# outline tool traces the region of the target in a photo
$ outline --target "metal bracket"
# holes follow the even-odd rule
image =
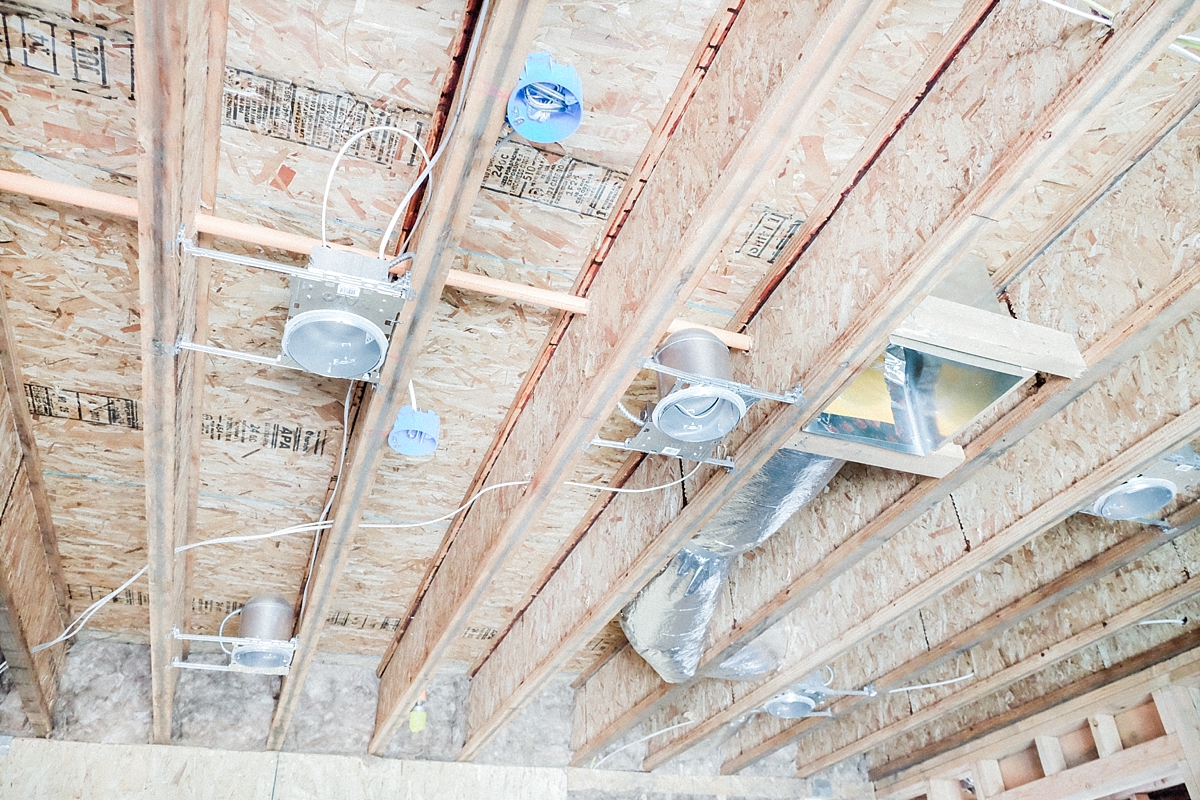
[[[748,407],[758,400],[769,400],[795,405],[803,400],[803,392],[799,384],[782,394],[759,390],[745,384],[717,379],[673,369],[662,364],[651,356],[642,359],[640,367],[674,377],[679,381],[693,385],[701,385],[721,388],[739,395],[745,402]]]
[[[732,470],[735,465],[731,458],[715,455],[718,449],[713,442],[701,442],[695,443],[683,442],[666,436],[651,424],[646,423],[639,433],[623,442],[594,438],[590,445],[669,456],[695,462],[702,462]]]
[[[717,442],[683,442],[667,436],[649,422],[652,406],[648,406],[643,413],[642,429],[635,436],[628,438],[623,442],[594,438],[589,445],[601,446],[624,450],[671,456],[695,462],[707,463],[731,470],[736,466],[733,459],[724,455]],[[646,357],[640,362],[640,366],[675,378],[677,387],[682,384],[710,386],[723,389],[738,395],[748,407],[759,400],[770,400],[791,404],[803,401],[803,392],[799,385],[783,394],[761,391],[745,384],[717,379],[678,370],[661,364],[653,357]]]
[[[1158,528],[1164,531],[1168,531],[1172,530],[1171,525],[1165,521],[1146,517],[1135,517],[1124,521],[1136,523]],[[1107,519],[1086,508],[1079,510],[1079,513],[1098,518]]]
[[[394,296],[407,301],[411,299],[411,276],[407,273],[395,281],[380,281],[309,267],[304,268],[285,265],[263,259],[239,255],[197,246],[190,239],[181,239],[180,245],[182,252],[186,254],[279,273],[294,277],[320,281],[329,281],[359,291],[366,289],[379,294]]]
[[[220,671],[283,676],[289,674],[291,662],[298,645],[298,639],[293,637],[290,641],[268,640],[249,638],[181,633],[177,628],[172,628],[173,639],[179,640],[237,645],[252,645],[256,649],[274,652],[288,656],[288,664],[280,667],[251,667],[233,663],[223,664],[205,664],[182,661],[178,657],[172,662],[171,667],[212,671]]]

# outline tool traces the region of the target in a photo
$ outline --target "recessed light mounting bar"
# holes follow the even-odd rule
[[[275,272],[302,279],[334,281],[344,288],[339,294],[354,296],[356,288],[359,292],[365,289],[406,300],[411,300],[410,277],[407,273],[395,281],[379,281],[338,272],[324,270],[311,266],[304,268],[281,264],[267,260],[200,247],[185,239],[180,242],[181,251],[185,254]]]
[[[676,457],[691,461],[701,462],[732,469],[735,465],[731,458],[718,454],[718,443],[713,441],[689,442],[670,437],[658,429],[653,422],[653,404],[643,411],[643,427],[636,435],[621,442],[595,437],[590,445]],[[675,390],[681,389],[685,385],[706,387],[723,390],[741,398],[747,408],[759,400],[770,400],[790,404],[797,404],[803,400],[803,392],[799,385],[782,394],[759,390],[745,384],[682,371],[662,364],[655,356],[643,358],[639,367],[675,378]]]
[[[261,667],[254,667],[232,661],[227,664],[206,664],[183,661],[177,658],[172,663],[172,667],[213,671],[222,671],[269,675],[287,675],[299,640],[293,637],[290,641],[181,633],[177,628],[172,631],[174,639],[189,641],[215,643],[221,645],[232,645],[235,653],[240,649],[251,650],[258,653],[270,653],[279,655],[285,662],[283,666]]]

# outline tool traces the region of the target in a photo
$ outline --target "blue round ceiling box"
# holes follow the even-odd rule
[[[507,120],[516,132],[530,141],[538,143],[553,143],[565,139],[578,129],[582,118],[582,84],[577,71],[569,65],[555,63],[549,52],[533,53],[527,57],[520,80],[510,96],[507,107]]]
[[[393,428],[388,437],[388,444],[395,451],[407,456],[423,456],[431,454],[436,450],[440,432],[440,419],[433,411],[418,411],[410,406],[404,406],[400,410]]]

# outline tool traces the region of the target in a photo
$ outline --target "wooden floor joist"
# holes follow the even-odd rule
[[[779,586],[765,602],[753,607],[741,605],[735,595],[730,613],[718,619],[735,621],[735,626],[713,630],[713,642],[702,663],[719,663],[888,541],[894,534],[915,521],[1044,422],[1054,416],[1123,363],[1140,352],[1182,318],[1200,307],[1200,275],[1190,269],[1083,353],[1089,369],[1075,380],[1054,378],[975,439],[966,449],[968,457],[965,464],[940,481],[920,481],[876,518],[845,539],[817,568],[801,574]],[[614,682],[640,682],[649,692],[640,704],[642,711],[679,690],[657,681],[636,654],[627,653],[610,666]],[[1139,135],[1139,141],[1156,141],[1189,113],[1200,97],[1200,85],[1193,79],[1184,94],[1172,100]],[[769,551],[765,559],[782,561],[779,569],[760,561],[756,567],[761,575],[789,575],[782,562],[791,560],[789,552]],[[755,746],[745,760],[735,757],[728,766],[740,768],[768,754],[772,748]],[[1077,212],[1092,204],[1091,192],[1080,192],[1069,203]],[[1048,226],[1038,235],[1043,249],[1062,233]],[[1129,147],[1109,164],[1111,171],[1126,163]],[[1120,199],[1131,208],[1144,208],[1142,197]]]
[[[42,467],[24,394],[24,383],[4,292],[0,288],[0,381],[3,391],[0,399],[0,490],[5,494],[0,502],[0,650],[7,665],[6,672],[13,679],[26,716],[36,736],[50,735],[66,648],[66,643],[34,653],[32,648],[55,639],[66,625],[66,597],[56,538],[42,474]]]
[[[508,715],[502,708],[516,708],[542,685],[546,677],[558,671],[575,655],[582,643],[595,634],[660,567],[664,554],[673,549],[651,537],[640,549],[621,547],[622,558],[614,558],[610,552],[592,553],[593,548],[603,549],[603,532],[609,519],[628,519],[621,511],[606,512],[605,522],[589,532],[566,563],[570,568],[551,581],[525,612],[531,619],[518,618],[515,634],[504,636],[477,672],[470,691],[475,700],[468,707],[471,731],[494,727]],[[817,221],[828,217],[915,106],[992,5],[991,0],[976,0],[961,16],[880,123],[824,200],[820,211],[810,215],[776,263],[789,263],[799,249],[798,244],[820,228]],[[654,523],[652,530],[664,530],[669,519]],[[488,683],[520,688],[501,703],[502,696],[514,689]],[[583,563],[603,568],[580,569]],[[486,720],[489,713],[496,719]]]
[[[792,683],[803,679],[945,592],[993,562],[1032,540],[1036,535],[1090,503],[1100,491],[1142,471],[1149,464],[1195,437],[1200,430],[1200,405],[1170,421],[1088,475],[1077,476],[1069,486],[1003,530],[971,548],[946,567],[885,602],[850,628],[842,631],[831,643],[805,650],[802,656],[793,648],[781,669],[768,679],[739,688],[735,699],[726,685],[719,681],[700,681],[685,689],[683,708],[710,708],[708,726],[722,725],[759,706]],[[768,723],[751,719],[738,735],[739,745],[744,751],[758,746],[759,740],[777,733]],[[650,751],[648,763],[660,764],[681,745]]]
[[[492,481],[532,479],[524,492],[494,492],[476,502],[381,677],[380,711],[370,751],[385,747],[505,559],[536,520],[637,373],[640,360],[654,349],[678,312],[790,146],[809,108],[815,110],[841,72],[828,69],[854,51],[870,29],[861,18],[875,20],[887,4],[870,0],[836,4],[798,0],[783,15],[778,8],[742,12],[672,136],[677,144],[662,158],[611,249],[590,290],[591,314],[572,322],[492,470]],[[795,42],[809,38],[815,43],[798,60]],[[745,74],[763,75],[763,81],[746,83]]]
[[[1154,5],[1104,43],[1076,75],[1064,83],[1058,100],[1027,112],[1042,117],[1037,123],[990,145],[1006,153],[991,162],[992,172],[975,179],[974,188],[953,206],[948,206],[936,236],[923,238],[910,263],[927,271],[924,283],[901,284],[896,276],[886,293],[893,309],[920,290],[954,252],[963,252],[979,230],[979,220],[999,214],[1035,171],[1037,163],[1056,160],[1088,128],[1088,121],[1114,92],[1127,85],[1157,54],[1157,43],[1186,26],[1187,3],[1176,6]],[[874,164],[864,180],[893,183],[876,172],[921,158],[914,149],[919,145],[933,147],[936,134],[926,143],[915,133],[928,127],[934,130],[955,101],[971,107],[979,120],[981,110],[994,115],[993,125],[1015,112],[1011,103],[992,103],[978,97],[988,82],[986,67],[978,67],[972,75],[962,76],[970,59],[987,59],[1006,46],[993,43],[1013,36],[1012,10],[1000,8],[985,21],[928,98],[906,123],[905,155],[884,153]],[[616,657],[584,686],[576,709],[576,764],[586,760],[645,716],[665,694],[662,683],[636,671],[635,659]],[[777,287],[774,298],[746,330],[769,341],[802,336],[791,332],[796,324],[772,309],[797,306],[791,294],[779,294],[793,283],[791,272]],[[794,429],[808,421],[801,414],[793,421],[780,412],[735,451],[752,468],[758,465],[759,452],[767,454]],[[819,362],[821,370],[801,376],[810,402],[818,411],[842,385],[822,370],[857,362],[828,352]],[[718,475],[684,511],[702,520],[704,511],[734,489],[732,480]],[[660,737],[660,755],[681,751],[723,723],[705,719],[676,737]],[[874,211],[853,204],[853,192],[830,224],[861,231]],[[887,316],[876,313],[863,318],[883,322],[883,330],[851,345],[862,360],[880,350],[888,329]],[[809,286],[798,287],[811,306],[813,297],[827,290],[807,271]],[[818,235],[800,259],[816,259],[833,253],[822,250],[822,237]],[[751,356],[752,374],[771,375],[781,368]],[[928,208],[930,193],[940,189],[928,189],[920,200]],[[942,186],[940,190],[954,197],[959,189]],[[1048,140],[1030,131],[1055,132]],[[750,706],[739,704],[734,716]]]
[[[1200,589],[1200,583],[1194,577],[1164,593],[1132,606],[1082,631],[1050,648],[1043,649],[1035,655],[996,673],[962,684],[962,689],[942,699],[924,706],[908,718],[868,735],[852,746],[819,756],[813,756],[802,750],[797,762],[801,776],[809,776],[886,740],[967,705],[988,695],[1002,691],[1007,687],[1079,652],[1143,620],[1167,613],[1174,607],[1196,596]]]
[[[624,185],[603,233],[576,279],[572,291],[586,312],[587,302],[585,295],[663,154],[671,133],[694,99],[696,90],[711,66],[740,10],[743,0],[721,9],[713,18],[663,114],[637,164]],[[561,314],[548,336],[537,361],[527,374],[468,490],[467,497],[484,488],[493,467],[535,387],[544,374],[551,356],[567,331],[572,317]],[[455,518],[427,570],[414,600],[419,603],[466,518],[460,515]],[[397,635],[384,652],[378,672],[382,673],[394,653],[399,639]],[[540,580],[531,590],[530,597],[542,588],[546,580]],[[610,492],[597,499],[602,504],[613,498]],[[723,331],[723,340],[732,347],[729,331]],[[672,327],[678,329],[683,320],[677,320]],[[749,337],[744,337],[747,346],[738,349],[749,349]],[[622,484],[626,476],[614,476]],[[555,559],[555,568],[562,560]],[[520,609],[528,605],[528,598]],[[397,633],[403,635],[402,627]]]
[[[1200,690],[1175,685],[1156,690],[1152,696],[1167,735],[1179,740],[1181,756],[1178,763],[1184,785],[1191,796],[1200,795]]]
[[[635,547],[628,536],[608,538],[600,532],[578,545],[473,678],[468,701],[468,729],[464,758],[472,758],[493,735],[558,672],[576,650],[598,633],[648,577],[652,576],[681,544],[675,539],[657,536],[679,512],[678,505],[665,514],[660,498],[651,496],[611,503],[601,516],[619,519],[650,535]],[[874,30],[886,4],[874,3],[829,5],[810,32],[799,26],[775,29],[774,15],[764,9],[745,9],[731,30],[720,55],[705,80],[719,82],[715,88],[703,83],[696,93],[696,104],[703,109],[733,78],[737,55],[752,60],[741,68],[753,72],[755,63],[787,62],[798,38],[807,35],[810,41],[785,84],[764,101],[767,106],[790,106],[795,121],[780,130],[767,130],[777,160],[782,158],[789,143],[802,134],[866,36]],[[643,461],[630,485],[650,486],[662,483],[662,458]],[[687,146],[710,136],[686,114],[674,134]],[[728,163],[766,148],[749,136],[739,144],[739,154],[714,153],[706,156]],[[722,205],[714,208],[713,225],[738,218],[745,210]],[[694,263],[708,263],[724,240],[714,236]],[[741,187],[746,207],[753,199],[751,183]],[[793,85],[806,87],[798,100],[790,100]],[[669,149],[661,173],[671,165],[676,151]],[[619,541],[620,557],[612,557],[612,544]],[[632,215],[657,213],[635,207]],[[673,163],[690,167],[682,154]],[[667,180],[668,174],[656,173],[655,180]],[[710,224],[698,217],[691,225]],[[701,117],[700,126],[712,124]],[[613,251],[622,244],[619,236]]]
[[[497,0],[483,20],[472,74],[459,88],[462,98],[457,121],[434,172],[434,188],[428,192],[422,220],[414,232],[412,275],[413,300],[407,303],[395,327],[377,386],[367,401],[366,415],[359,423],[349,447],[331,513],[332,527],[322,534],[313,571],[307,582],[305,611],[298,623],[298,649],[289,673],[285,678],[268,737],[268,748],[281,749],[296,709],[361,518],[372,491],[389,434],[398,412],[408,399],[408,387],[418,355],[425,346],[431,323],[487,165],[505,117],[506,98],[491,87],[514,85],[523,63],[511,55],[530,50],[545,6],[545,0]]]
[[[1018,751],[1038,735],[1059,736],[1078,726],[1082,719],[1098,713],[1113,714],[1147,702],[1154,692],[1181,679],[1193,683],[1200,666],[1200,631],[1192,630],[1155,646],[1135,657],[1127,659],[1050,692],[1035,700],[1017,705],[985,722],[964,728],[950,740],[937,741],[902,759],[884,764],[870,771],[880,797],[889,800],[919,796],[921,784],[932,777],[967,773],[977,761],[997,758]]]
[[[884,692],[899,686],[923,683],[922,675],[1002,633],[1032,616],[1054,605],[1067,596],[1133,563],[1162,546],[1194,530],[1200,522],[1200,504],[1192,504],[1171,519],[1182,520],[1166,531],[1148,527],[1043,585],[930,648],[919,657],[891,670],[873,681],[879,691]],[[722,765],[723,772],[735,773],[795,740],[833,723],[837,718],[870,701],[863,697],[846,697],[832,704],[833,718],[815,717],[790,723],[782,721],[775,724],[781,729],[776,733],[762,738],[751,746],[747,745]],[[869,746],[869,741],[882,741],[898,730],[893,726],[890,733],[871,734],[855,747],[857,752]]]
[[[907,505],[914,510],[926,510],[930,501],[940,500],[1002,454],[1034,427],[1067,406],[1111,371],[1118,364],[1143,351],[1148,344],[1189,313],[1200,307],[1200,276],[1194,268],[1184,268],[1178,278],[1132,316],[1120,320],[1120,324],[1084,353],[1090,369],[1075,381],[1053,381],[1016,408],[966,448],[970,458],[966,465],[938,484],[926,482],[917,486],[888,512]],[[1164,135],[1192,113],[1200,99],[1200,79],[1193,79],[1180,94],[1174,96],[1134,140],[1106,164],[1105,174],[1113,176],[1106,185],[1110,188],[1131,162],[1148,154],[1150,144],[1161,140]],[[748,748],[725,764],[728,770],[743,768],[791,739],[781,732],[765,736],[761,741],[744,744]],[[1100,183],[1093,180],[1073,197],[1069,205],[1073,212],[1056,214],[1055,219],[1073,225],[1094,202]],[[779,610],[797,607],[799,600],[812,595],[803,578],[779,593],[786,601],[775,604]],[[1156,201],[1134,192],[1108,200],[1131,213],[1143,212]],[[731,613],[750,631],[755,619],[779,620],[778,610],[767,617],[763,610],[738,607]],[[747,635],[733,637],[719,631],[715,637],[714,658],[731,651],[730,645],[746,642]],[[1038,236],[1040,253],[1060,234],[1048,224]],[[912,521],[910,515],[884,517],[864,530],[887,522],[889,530],[899,530],[895,523]],[[801,730],[813,724],[812,720],[797,726]],[[1124,234],[1117,234],[1115,242],[1124,241]],[[861,531],[849,540],[861,540]]]
[[[208,129],[204,122],[208,75],[210,4],[207,0],[196,0],[167,4],[141,0],[135,4],[135,39],[141,71],[155,78],[140,83],[137,95],[139,154],[138,260],[141,311],[144,449],[150,600],[151,671],[154,743],[170,742],[174,690],[178,673],[170,664],[181,651],[172,631],[183,624],[185,609],[186,559],[176,557],[175,548],[186,543],[195,512],[189,509],[198,427],[194,402],[196,395],[194,353],[176,350],[178,339],[195,335],[197,311],[208,288],[201,285],[196,260],[180,253],[179,235],[195,236],[206,148],[201,138]]]

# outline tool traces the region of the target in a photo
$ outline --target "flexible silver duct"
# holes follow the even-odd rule
[[[694,677],[703,651],[707,629],[735,558],[759,546],[824,488],[845,462],[795,450],[781,449],[763,467],[668,564],[622,611],[621,625],[634,649],[668,682],[679,683]]]

